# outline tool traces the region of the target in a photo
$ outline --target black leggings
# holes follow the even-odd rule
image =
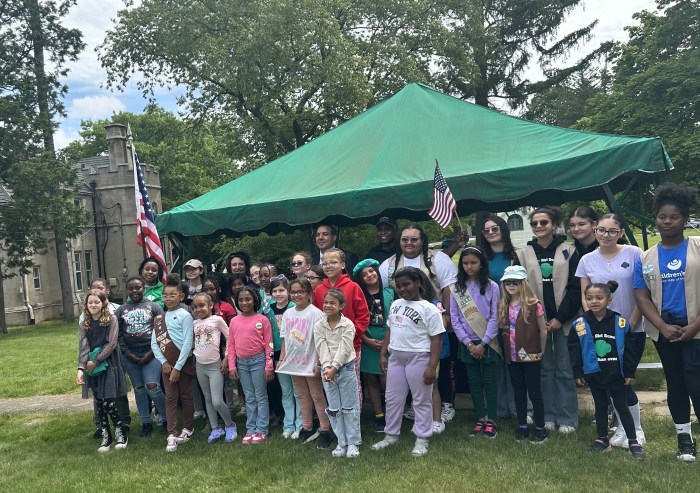
[[[439,365],[439,373],[437,383],[438,390],[443,403],[454,403],[456,389],[455,372],[455,362],[457,359],[457,350],[460,343],[455,334],[453,332],[448,334],[450,346],[450,356],[440,360]]]
[[[700,417],[700,339],[695,339],[685,342],[670,342],[660,333],[657,341],[653,341],[661,360],[667,384],[667,400],[670,413],[675,424],[684,424],[690,422],[690,400],[692,402],[696,417]]]
[[[608,436],[608,395],[609,395],[619,415],[628,440],[636,440],[636,432],[633,419],[627,405],[627,393],[625,386],[603,387],[590,386],[590,390],[594,401],[597,433],[600,438]]]
[[[115,399],[96,399],[97,410],[101,428],[109,428],[109,418],[111,418],[115,427],[122,427],[123,423],[120,414],[119,409],[115,402]]]
[[[513,389],[517,416],[519,425],[527,425],[527,417],[528,395],[532,403],[535,423],[536,427],[543,428],[545,423],[544,416],[544,404],[541,389],[541,361],[524,363],[520,362],[510,363],[507,365],[510,376]]]

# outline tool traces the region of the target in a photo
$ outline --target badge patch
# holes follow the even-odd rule
[[[263,326],[264,325],[260,322],[258,322],[255,324],[255,328],[258,330],[262,330]]]

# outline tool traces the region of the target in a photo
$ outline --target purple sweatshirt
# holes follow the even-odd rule
[[[478,282],[468,281],[467,286],[468,293],[470,294],[480,312],[487,321],[487,329],[483,339],[475,333],[462,313],[454,294],[451,294],[450,311],[452,325],[456,336],[464,344],[473,341],[481,340],[487,344],[497,336],[498,328],[498,306],[500,295],[498,284],[490,280],[485,295],[480,295],[480,287]]]

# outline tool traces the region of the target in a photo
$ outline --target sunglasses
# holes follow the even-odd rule
[[[546,225],[550,224],[550,220],[540,220],[538,221],[533,221],[530,223],[532,228],[541,227],[548,226]]]
[[[508,286],[510,285],[514,286],[519,284],[520,283],[516,280],[506,280],[502,281],[502,283],[504,286]]]
[[[402,237],[400,241],[403,243],[410,243],[414,244],[419,242],[421,238],[419,237]]]
[[[491,226],[493,227],[483,229],[482,232],[484,235],[497,233],[500,231],[500,227],[498,226]]]
[[[295,267],[297,267],[302,265],[305,263],[302,261],[294,261],[290,263],[290,266]]]

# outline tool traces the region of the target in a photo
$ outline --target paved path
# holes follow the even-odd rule
[[[64,412],[87,411],[92,410],[92,399],[82,399],[80,393],[59,395],[43,396],[0,400],[0,414],[7,414],[33,412]],[[643,391],[637,393],[643,409],[646,413],[651,413],[662,416],[670,416],[665,402],[666,392]],[[580,409],[593,412],[593,403],[590,393],[584,389],[579,389],[578,396]],[[457,394],[456,409],[472,409],[473,405],[468,394]],[[135,403],[133,399],[133,393],[128,393],[132,408],[135,409]]]

